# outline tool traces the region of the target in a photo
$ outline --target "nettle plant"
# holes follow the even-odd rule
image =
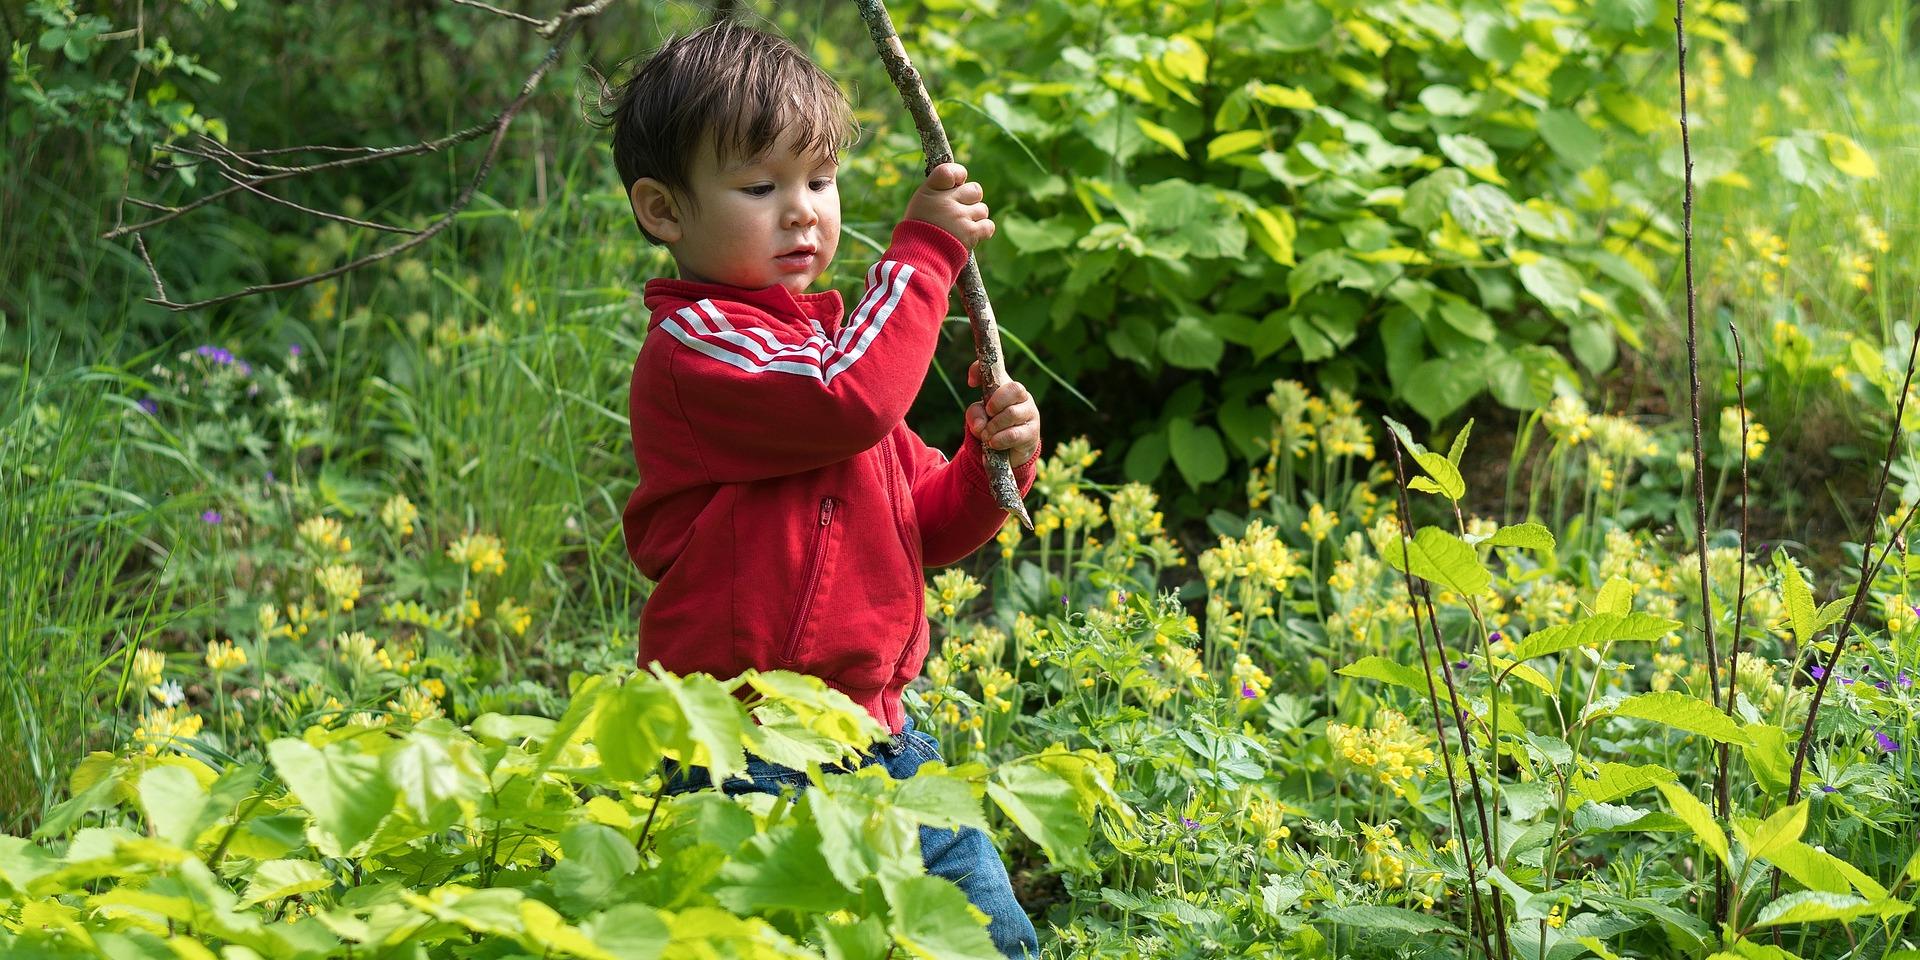
[[[885,733],[866,712],[813,677],[750,673],[731,681],[626,671],[584,677],[560,719],[487,713],[463,728],[444,719],[378,724],[359,719],[270,741],[263,761],[232,762],[192,736],[169,737],[154,753],[92,754],[74,774],[72,799],[51,810],[33,839],[0,836],[0,949],[50,956],[552,956],[605,960],[658,956],[881,957],[899,949],[916,956],[995,958],[982,918],[953,884],[923,874],[918,827],[986,826],[982,795],[1052,856],[1070,863],[1083,858],[1089,823],[1100,811],[1127,816],[1111,791],[1112,759],[1056,746],[987,771],[977,764],[927,767],[916,777],[894,782],[877,764],[852,775],[821,775]],[[662,797],[661,759],[706,765],[720,778],[744,771],[743,750],[811,772],[805,791],[731,798],[713,790]]]
[[[912,47],[932,51],[956,107],[947,112],[976,167],[1021,172],[991,185],[1008,255],[982,255],[993,288],[1007,291],[999,322],[1015,342],[1046,341],[1053,371],[1066,382],[1136,382],[1140,389],[1107,391],[1108,422],[1137,424],[1123,454],[1129,477],[1151,483],[1171,467],[1194,490],[1223,479],[1231,461],[1254,462],[1265,426],[1259,400],[1272,379],[1310,368],[1322,387],[1402,403],[1436,421],[1487,390],[1501,403],[1529,410],[1613,363],[1618,342],[1639,344],[1639,317],[1657,306],[1653,260],[1677,235],[1642,183],[1612,179],[1593,166],[1610,139],[1643,137],[1669,116],[1635,90],[1637,64],[1668,43],[1654,5],[1626,0],[1591,3],[1340,2],[1316,0],[1227,5],[1193,3],[1038,4],[984,18],[935,10],[915,19]],[[1744,17],[1735,3],[1713,3],[1695,14],[1710,23]]]

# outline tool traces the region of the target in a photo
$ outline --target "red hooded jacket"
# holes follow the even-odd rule
[[[957,562],[994,536],[1005,515],[989,492],[979,439],[969,434],[953,461],[928,446],[903,422],[930,364],[952,285],[968,254],[961,242],[933,224],[907,219],[894,229],[891,246],[868,272],[865,293],[849,318],[837,291],[794,295],[779,285],[757,290],[673,279],[650,279],[644,293],[651,318],[630,385],[631,429],[639,477],[622,517],[628,552],[643,574],[658,583],[641,612],[638,662],[728,679],[749,668],[814,674],[862,705],[894,733],[902,728],[901,691],[920,672],[929,646],[922,569]],[[1036,455],[1014,470],[1022,494],[1033,484]]]

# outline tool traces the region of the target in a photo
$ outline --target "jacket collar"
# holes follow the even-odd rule
[[[818,322],[830,332],[837,327],[843,315],[844,305],[840,292],[831,289],[816,293],[791,294],[785,287],[777,284],[759,289],[747,289],[729,285],[670,278],[652,278],[644,286],[644,302],[656,319],[661,317],[663,308],[670,301],[726,300],[753,306],[777,318]]]

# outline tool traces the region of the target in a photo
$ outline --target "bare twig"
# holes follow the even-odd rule
[[[106,240],[132,233],[149,271],[156,293],[146,301],[177,311],[203,308],[262,293],[292,289],[336,277],[419,246],[451,225],[490,173],[508,129],[582,23],[607,8],[613,0],[594,0],[574,6],[551,18],[540,20],[471,0],[453,1],[536,26],[540,34],[553,40],[545,56],[521,84],[518,94],[492,119],[439,138],[394,147],[351,147],[316,145],[237,151],[206,137],[207,150],[173,145],[168,151],[212,164],[231,185],[186,204],[175,206],[128,198],[135,205],[162,213],[140,223],[118,226],[101,235]],[[242,191],[323,219],[404,235],[408,238],[336,267],[281,282],[254,285],[222,295],[189,302],[176,302],[167,295],[165,285],[146,249],[142,231],[177,218],[211,202]],[[394,226],[315,209],[261,190],[267,183],[370,162],[437,151],[490,133],[476,172],[442,216],[422,229]],[[269,165],[254,158],[303,152],[346,155],[334,159],[296,166]]]
[[[1403,557],[1401,565],[1431,706],[1435,731],[1449,788],[1449,803],[1468,879],[1471,926],[1485,956],[1494,957],[1487,931],[1487,921],[1480,897],[1475,859],[1468,842],[1470,834],[1460,800],[1461,790],[1454,768],[1452,752],[1447,746],[1446,724],[1442,720],[1438,694],[1433,678],[1434,667],[1410,566],[1407,562],[1412,525],[1404,468],[1397,434],[1388,430],[1394,456]],[[1450,708],[1459,736],[1461,757],[1470,779],[1474,777],[1458,700],[1446,662],[1446,655],[1435,620],[1434,641],[1440,648],[1439,662],[1448,688]],[[1480,808],[1482,848],[1490,849],[1484,807]],[[1473,792],[1478,806],[1479,793],[1476,781]],[[1498,890],[1492,893],[1497,903]]]
[[[921,140],[927,171],[953,159],[953,152],[933,104],[894,27],[883,0],[855,0],[889,76],[912,117]],[[991,397],[1007,379],[994,312],[971,251],[957,279],[972,326],[981,375],[982,398]],[[1034,526],[1023,504],[1004,450],[984,448],[985,466],[997,503],[1030,530]]]
[[[1789,779],[1788,806],[1797,802],[1803,769],[1813,736],[1817,717],[1826,690],[1833,677],[1853,624],[1872,582],[1877,576],[1888,555],[1901,540],[1915,513],[1915,509],[1909,509],[1875,561],[1869,566],[1873,531],[1880,522],[1880,511],[1903,426],[1905,405],[1914,376],[1916,359],[1920,354],[1920,325],[1916,325],[1911,341],[1905,374],[1893,418],[1882,472],[1867,522],[1868,542],[1863,550],[1859,581],[1848,609],[1834,638],[1834,644],[1816,684],[1815,690],[1795,753]]]
[[[1745,586],[1748,560],[1749,526],[1749,460],[1748,453],[1749,419],[1744,400],[1744,350],[1737,326],[1729,322],[1735,353],[1736,394],[1740,420],[1740,504],[1739,561],[1724,709],[1729,718],[1733,717],[1744,623]],[[1729,822],[1731,815],[1730,779],[1730,748],[1725,742],[1718,742],[1715,793],[1717,817],[1723,822]],[[1726,864],[1720,864],[1717,876],[1719,894],[1716,900],[1716,922],[1726,922],[1730,899]]]

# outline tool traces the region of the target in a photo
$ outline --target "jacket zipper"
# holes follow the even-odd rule
[[[804,630],[822,572],[823,561],[836,502],[832,496],[821,498],[817,524],[813,533],[809,551],[808,573],[798,609],[783,648],[781,662],[791,665],[795,660],[798,644]]]
[[[894,524],[911,559],[914,573],[920,587],[913,591],[916,603],[916,611],[913,622],[913,630],[917,632],[925,622],[925,611],[924,576],[919,561],[917,541],[901,530],[898,518],[895,490],[895,470],[897,466],[897,458],[893,453],[891,435],[884,440],[888,447],[887,458],[888,463],[887,488],[890,504],[896,504]],[[911,651],[913,636],[909,635],[895,663],[885,686],[892,688],[900,670]]]

